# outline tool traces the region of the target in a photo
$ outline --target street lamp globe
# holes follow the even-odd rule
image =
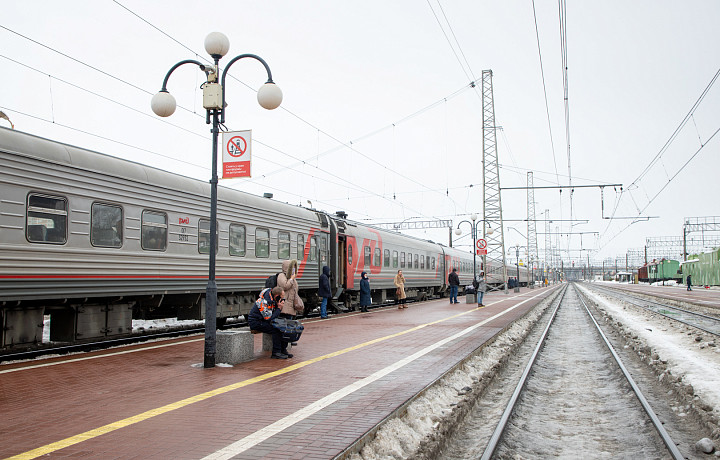
[[[218,32],[212,32],[205,38],[204,45],[205,49],[207,53],[214,57],[216,56],[221,57],[225,56],[229,50],[229,46],[230,46],[228,37],[222,33]]]
[[[283,96],[281,89],[273,82],[267,82],[261,86],[257,93],[257,99],[259,104],[264,108],[268,110],[272,110],[280,106]]]
[[[155,114],[161,117],[167,117],[173,114],[176,108],[176,101],[174,97],[169,92],[165,91],[161,91],[154,95],[151,101],[151,108]]]
[[[456,228],[455,233],[455,234],[459,236],[462,235],[462,230],[460,228]]]
[[[472,215],[470,216],[472,221],[473,221],[477,220],[477,216],[478,217],[476,213],[472,213],[474,214],[470,214]]]

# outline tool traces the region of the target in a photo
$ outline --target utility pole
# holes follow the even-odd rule
[[[535,281],[534,262],[537,258],[538,254],[537,239],[535,216],[534,190],[533,179],[533,172],[527,172],[527,183],[528,187],[527,194],[527,214],[528,218],[527,227],[527,251],[529,262],[528,268],[529,288],[534,288]]]
[[[551,265],[550,266],[551,257],[551,233],[550,224],[551,222],[549,218],[549,211],[547,208],[545,211],[545,262],[547,269],[547,278],[551,277],[549,272]]]
[[[492,81],[492,70],[483,70],[482,75],[483,134],[483,222],[483,238],[487,243],[487,255],[483,256],[486,276],[493,275],[502,277],[502,285],[506,294],[508,294],[506,258],[504,246],[504,226],[502,216],[502,210],[500,188],[499,165],[497,151],[497,144]],[[487,228],[492,228],[493,232],[489,233]]]

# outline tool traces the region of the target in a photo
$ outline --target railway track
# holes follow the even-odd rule
[[[612,458],[668,458],[683,459],[682,455],[592,316],[576,288],[568,287],[557,304],[545,329],[481,458],[536,458],[597,456]],[[455,458],[470,458],[459,454]]]
[[[627,292],[590,284],[584,284],[590,289],[613,297],[641,308],[648,310],[679,322],[702,330],[716,336],[720,336],[720,318],[710,316],[654,300],[651,300],[631,294]]]
[[[176,338],[198,334],[203,334],[205,330],[204,325],[198,326],[179,326],[171,328],[135,333],[125,336],[79,343],[47,343],[26,345],[21,348],[4,350],[0,350],[0,362],[5,362],[38,358],[43,356],[59,354],[79,353],[102,350],[117,346],[137,344],[151,340]],[[222,325],[218,326],[218,330],[223,330],[242,327],[247,327],[247,322],[243,320],[228,322]],[[301,319],[320,318],[320,313],[313,312]],[[387,304],[371,305],[370,309],[387,307],[393,305]],[[339,305],[336,309],[336,314],[347,313],[349,310],[341,310]]]

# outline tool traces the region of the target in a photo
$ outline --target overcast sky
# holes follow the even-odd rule
[[[257,194],[273,192],[275,199],[328,211],[344,210],[353,221],[398,222],[408,219],[453,219],[455,226],[474,212],[482,215],[482,92],[468,84],[492,69],[501,187],[526,186],[527,172],[533,170],[535,186],[569,185],[584,185],[623,184],[623,189],[606,186],[602,202],[599,188],[576,188],[571,207],[569,190],[545,189],[535,191],[535,214],[541,220],[549,209],[553,242],[561,248],[563,259],[599,261],[645,247],[647,237],[682,236],[683,218],[719,215],[720,136],[711,137],[720,127],[720,84],[711,86],[680,132],[664,147],[719,72],[720,62],[720,4],[717,0],[568,2],[565,14],[570,150],[567,142],[563,86],[560,8],[558,2],[538,1],[522,1],[223,1],[4,1],[0,21],[0,106],[18,130],[110,154],[207,181],[210,176],[211,139],[199,88],[204,75],[192,65],[175,70],[167,87],[180,106],[172,118],[160,119],[150,111],[150,102],[171,66],[183,59],[208,60],[202,44],[208,32],[221,31],[230,39],[230,51],[222,63],[241,53],[254,53],[266,60],[284,94],[283,106],[271,112],[257,106],[255,91],[266,81],[263,67],[246,59],[233,64],[226,89],[228,130],[253,129],[253,178],[221,181],[221,185]],[[525,245],[527,198],[525,189],[502,191],[506,246]],[[447,244],[448,230],[436,229],[410,233]],[[545,222],[536,223],[541,258],[545,250]],[[467,235],[455,244],[470,245]]]

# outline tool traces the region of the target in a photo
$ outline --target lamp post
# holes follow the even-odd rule
[[[265,67],[268,77],[266,83],[258,90],[257,97],[258,103],[264,108],[270,110],[277,108],[282,103],[282,91],[273,82],[270,68],[262,58],[252,54],[242,54],[232,58],[222,72],[222,76],[218,83],[219,71],[219,61],[229,50],[229,40],[223,33],[211,32],[204,41],[204,48],[214,61],[214,65],[206,65],[194,60],[184,60],[177,63],[166,74],[161,90],[152,98],[151,107],[156,116],[166,117],[172,115],[176,108],[176,100],[167,90],[168,81],[174,70],[185,64],[196,64],[206,75],[207,81],[201,86],[203,90],[203,106],[206,110],[206,124],[212,123],[212,159],[210,227],[209,246],[209,272],[206,293],[204,368],[211,368],[215,366],[216,343],[217,287],[215,276],[217,234],[217,165],[219,125],[225,122],[225,82],[228,70],[237,61],[244,58],[251,58],[257,60]]]
[[[516,285],[514,289],[514,292],[518,292],[520,291],[519,280],[519,245],[516,245],[516,272],[517,276]]]
[[[514,292],[519,292],[520,290],[519,281],[520,277],[519,268],[519,249],[520,245],[519,244],[514,246],[515,247],[516,259],[516,276],[517,274],[516,284],[514,287]],[[511,254],[510,250],[508,250],[508,254]],[[511,247],[508,249],[512,249],[512,245]]]
[[[530,288],[534,288],[534,282],[533,263],[532,256],[528,248],[527,254],[529,262],[528,280],[528,285]],[[528,238],[520,232],[520,231],[513,227],[507,227],[508,229],[512,229],[526,239],[527,242]],[[519,282],[519,264],[518,266],[518,284]]]
[[[480,222],[485,222],[482,220],[477,221],[477,214],[473,213],[471,217],[472,222],[465,220],[459,222],[455,231],[456,235],[460,236],[462,234],[462,230],[460,229],[460,225],[464,223],[468,223],[471,227],[471,234],[473,250],[473,282],[476,278],[476,259],[477,249],[475,246],[478,238],[477,231],[477,227]],[[483,271],[484,275],[483,278],[486,279],[487,274],[485,264],[483,264]],[[487,229],[486,234],[493,234],[493,229]]]

